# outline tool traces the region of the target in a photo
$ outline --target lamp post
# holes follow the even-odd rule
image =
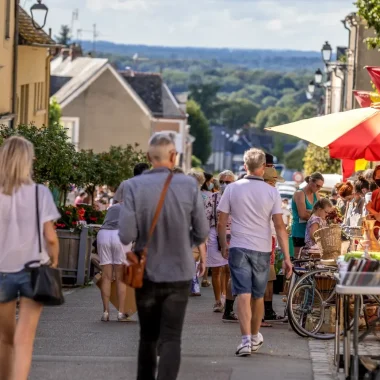
[[[37,0],[37,4],[36,2],[30,9],[33,25],[35,29],[40,30],[44,28],[46,24],[47,17],[49,9],[48,8],[45,4],[42,4],[42,0]],[[36,18],[41,20],[43,21],[37,24],[35,20]]]
[[[314,79],[309,82],[307,89],[306,95],[309,100],[312,100],[316,88],[325,88],[325,101],[330,103],[329,109],[326,109],[326,113],[331,112],[333,96],[332,72],[335,77],[341,80],[341,101],[340,110],[343,111],[344,109],[344,90],[346,79],[346,73],[348,65],[347,63],[338,61],[332,62],[333,49],[327,40],[323,45],[321,51],[322,59],[325,66],[326,80],[323,84],[323,79],[324,75],[321,69],[317,69],[314,74]],[[343,72],[343,76],[339,75]]]
[[[322,71],[319,69],[317,69],[315,73],[314,80],[314,82],[318,85],[320,85],[322,83],[323,75]]]
[[[331,61],[332,55],[332,48],[330,44],[326,41],[321,50],[322,54],[322,58],[325,64],[329,63]]]

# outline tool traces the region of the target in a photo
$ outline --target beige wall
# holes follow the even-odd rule
[[[158,119],[159,120],[155,119],[157,120],[153,123],[153,133],[157,132],[166,131],[171,130],[169,131],[174,131],[178,133],[181,133],[181,121],[177,120],[169,121],[162,121]]]
[[[107,151],[111,145],[117,146],[138,143],[141,150],[146,151],[148,142],[153,126],[150,120],[150,116],[146,114],[126,91],[111,72],[107,70],[87,89],[62,110],[62,117],[79,117],[79,149],[92,149],[96,152],[100,152]]]
[[[362,42],[365,38],[372,37],[375,35],[373,29],[366,29],[365,24],[361,22],[358,34],[358,53],[356,69],[356,84],[355,89],[360,90],[371,91],[372,87],[370,82],[370,78],[367,71],[364,67],[367,66],[380,66],[380,52],[376,49],[368,50],[367,45]]]
[[[9,113],[12,111],[12,78],[13,56],[14,14],[14,1],[16,0],[11,1],[11,23],[10,34],[11,38],[7,39],[5,37],[5,20],[6,0],[0,0],[0,89],[1,87],[0,96],[0,114]]]
[[[366,25],[365,21],[362,21],[357,17],[358,26],[354,25],[350,27],[351,31],[351,35],[349,43],[349,50],[353,53],[348,56],[348,62],[349,64],[346,83],[346,109],[358,108],[360,107],[354,98],[352,90],[372,91],[372,87],[368,73],[364,66],[380,66],[380,52],[376,49],[368,50],[367,46],[363,41],[365,38],[374,36],[373,29],[366,29]],[[356,64],[354,65],[356,58]]]
[[[22,121],[21,114],[24,111],[19,108],[22,106],[21,95],[22,86],[29,85],[27,104],[28,111],[27,114],[27,122],[40,126],[47,124],[48,120],[49,88],[50,67],[48,51],[46,48],[37,48],[29,46],[19,46],[18,51],[18,75],[17,79],[18,115],[17,119],[18,123]]]

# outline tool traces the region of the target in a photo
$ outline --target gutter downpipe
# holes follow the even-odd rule
[[[358,51],[358,44],[357,46],[358,38],[358,31],[359,23],[356,23],[356,25],[353,24],[353,27],[355,27],[355,54],[354,58],[353,77],[353,91],[356,87],[356,74]],[[354,106],[355,96],[354,98],[354,94],[352,91],[352,107]],[[356,22],[356,18],[355,21]]]
[[[19,0],[15,0],[15,10],[14,8],[15,15],[14,19],[15,21],[14,32],[13,55],[13,59],[12,80],[13,78],[12,87],[12,113],[16,116],[12,120],[10,125],[11,129],[16,129],[17,109],[17,80],[18,58],[19,32]]]
[[[344,80],[343,87],[342,106],[342,110],[340,111],[345,111],[347,103],[347,81],[349,66],[347,66],[347,70],[344,71]],[[348,42],[349,40],[348,48],[350,48],[351,38],[351,30],[347,25],[347,19],[345,19],[341,21],[345,29],[348,31],[349,35]],[[348,59],[347,60],[347,64],[349,64]]]

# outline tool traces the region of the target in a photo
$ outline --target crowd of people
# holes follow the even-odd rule
[[[160,133],[153,136],[149,144],[148,156],[153,168],[121,184],[114,197],[114,202],[119,202],[120,214],[117,227],[119,231],[119,241],[115,242],[110,233],[108,241],[97,241],[101,265],[113,264],[117,267],[120,263],[119,257],[125,257],[126,246],[133,242],[135,251],[141,250],[147,242],[149,228],[166,177],[174,172],[157,226],[148,247],[147,263],[143,288],[135,291],[140,324],[140,339],[138,379],[154,379],[159,354],[158,379],[176,379],[179,368],[181,334],[188,296],[201,297],[203,287],[213,286],[214,304],[210,306],[210,311],[222,314],[222,322],[240,323],[242,339],[235,353],[239,356],[246,356],[258,350],[264,342],[259,328],[272,326],[266,322],[279,319],[272,307],[273,281],[277,278],[274,266],[274,250],[278,243],[284,255],[284,267],[287,273],[291,272],[287,227],[291,221],[286,202],[282,202],[276,187],[277,181],[283,181],[273,166],[273,156],[256,149],[248,150],[245,155],[246,175],[236,180],[235,174],[227,170],[222,172],[216,177],[193,168],[188,174],[175,166],[176,158],[174,140],[169,134]],[[101,289],[104,307],[102,321],[109,321],[108,301],[110,293],[109,282]],[[112,210],[117,204],[108,209],[105,223],[101,230],[109,228]],[[119,309],[118,320],[125,321],[129,318]],[[115,261],[109,262],[110,255],[105,252],[115,252]],[[211,275],[211,285],[208,279],[209,271]],[[109,248],[114,242],[114,248]],[[236,299],[236,314],[234,309]]]
[[[101,321],[110,321],[110,307],[111,283],[115,278],[119,306],[117,320],[123,323],[130,320],[124,308],[126,295],[125,266],[135,265],[138,252],[148,249],[142,288],[136,289],[136,302],[140,326],[140,340],[138,356],[138,380],[164,379],[173,380],[177,378],[180,364],[182,330],[189,296],[200,297],[204,287],[212,286],[214,299],[209,312],[220,313],[222,322],[240,324],[241,339],[235,351],[236,356],[248,356],[260,349],[265,341],[260,329],[279,319],[272,307],[275,255],[276,245],[282,250],[284,274],[291,275],[292,267],[289,252],[289,228],[297,256],[303,247],[315,249],[314,232],[325,225],[333,207],[337,207],[343,216],[343,223],[353,227],[360,226],[364,217],[370,214],[380,223],[380,166],[363,173],[353,180],[337,185],[329,197],[322,197],[319,193],[324,184],[323,174],[315,173],[306,178],[307,185],[294,193],[290,211],[288,199],[282,200],[275,183],[284,181],[274,168],[273,156],[253,147],[244,154],[245,173],[237,178],[230,170],[222,171],[216,178],[195,168],[186,174],[176,164],[175,137],[167,133],[157,133],[149,140],[148,157],[150,164],[140,163],[134,169],[134,177],[123,182],[111,196],[107,189],[100,189],[97,200],[107,208],[106,218],[97,236],[97,249],[102,270],[101,295],[103,306]],[[41,305],[34,301],[30,274],[24,267],[28,261],[37,260],[57,267],[59,246],[53,223],[59,216],[51,193],[45,186],[34,184],[32,173],[34,155],[32,143],[20,137],[6,139],[0,150],[0,379],[26,380],[30,369],[34,336],[42,309]],[[161,197],[163,206],[154,229],[150,228]],[[79,191],[74,205],[85,204],[87,193]],[[43,248],[38,249],[38,221],[42,230]],[[14,316],[18,299],[21,303],[17,326]]]

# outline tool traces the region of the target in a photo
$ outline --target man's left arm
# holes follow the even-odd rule
[[[132,191],[128,183],[125,183],[123,190],[123,195],[119,219],[119,236],[121,241],[124,245],[128,245],[137,239],[138,233],[136,213],[135,207],[135,203]]]

